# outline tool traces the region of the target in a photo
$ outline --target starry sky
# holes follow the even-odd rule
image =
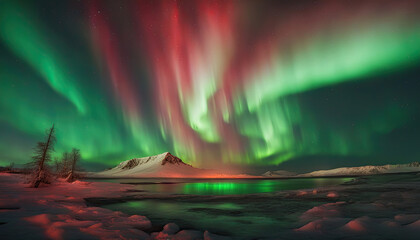
[[[28,163],[35,143],[43,138],[45,130],[54,123],[57,128],[56,156],[75,147],[81,150],[84,167],[89,170],[100,170],[130,158],[154,155],[168,151],[197,167],[223,169],[239,169],[246,172],[256,172],[271,169],[283,169],[301,172],[323,168],[372,164],[403,163],[420,160],[420,2],[415,0],[351,1],[267,1],[189,1],[183,0],[117,1],[78,1],[74,0],[52,1],[15,1],[1,0],[0,5],[0,165]]]

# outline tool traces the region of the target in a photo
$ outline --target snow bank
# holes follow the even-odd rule
[[[285,239],[292,238],[327,239],[401,239],[401,235],[405,239],[417,239],[420,234],[420,206],[417,204],[420,199],[420,186],[416,180],[412,182],[394,183],[375,185],[365,185],[333,187],[321,190],[315,195],[308,194],[304,195],[300,194],[296,191],[294,198],[299,195],[303,202],[312,199],[316,201],[324,201],[329,198],[331,192],[337,193],[344,201],[325,203],[311,208],[301,214],[299,226],[294,229],[294,234],[284,233]]]
[[[0,227],[1,239],[104,239],[177,239],[181,240],[206,239],[205,233],[193,230],[182,230],[174,223],[166,224],[162,231],[149,235],[145,231],[152,228],[152,224],[147,217],[138,215],[128,215],[118,211],[114,211],[98,207],[88,207],[83,199],[91,197],[123,197],[132,186],[113,183],[76,181],[72,183],[60,181],[48,187],[42,187],[37,189],[29,188],[24,183],[24,177],[16,174],[6,174],[0,173]],[[210,235],[214,237],[209,239],[217,239],[217,235]]]

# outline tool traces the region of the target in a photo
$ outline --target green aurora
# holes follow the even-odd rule
[[[44,131],[54,123],[57,128],[56,156],[74,147],[80,148],[85,169],[99,169],[112,166],[126,159],[171,152],[194,166],[210,168],[239,168],[249,172],[272,168],[283,168],[298,171],[327,167],[390,163],[402,163],[419,160],[420,92],[419,70],[420,62],[420,4],[415,1],[365,1],[353,3],[326,1],[315,5],[308,1],[285,4],[261,1],[188,2],[145,1],[133,2],[107,1],[96,3],[67,1],[0,1],[0,165],[23,164],[29,161],[34,144],[43,138]]]

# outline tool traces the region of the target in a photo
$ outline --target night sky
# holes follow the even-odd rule
[[[54,123],[57,128],[56,156],[75,147],[81,149],[84,169],[95,170],[112,166],[126,159],[154,155],[168,151],[197,167],[239,169],[246,172],[256,172],[271,169],[283,169],[302,172],[321,168],[420,161],[420,1],[335,1],[142,1],[14,1],[1,0],[0,5],[0,165],[21,164],[29,161],[36,142],[42,140],[46,129]]]

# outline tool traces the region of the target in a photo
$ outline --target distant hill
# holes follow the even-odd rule
[[[297,175],[297,173],[287,171],[283,170],[278,170],[274,171],[267,171],[267,172],[263,174],[263,176],[268,177],[276,177],[280,176],[285,177],[292,177]]]
[[[398,173],[416,172],[420,172],[420,162],[412,162],[414,163],[392,165],[372,166],[348,167],[337,168],[326,170],[320,170],[302,174],[294,174],[290,172],[280,170],[276,171],[269,171],[263,174],[263,176],[270,177],[317,177],[340,176],[354,176],[373,175],[377,174]]]

